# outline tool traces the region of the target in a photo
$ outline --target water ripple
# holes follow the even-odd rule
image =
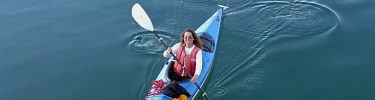
[[[253,32],[260,33],[275,32],[276,35],[296,35],[319,34],[324,33],[333,29],[338,25],[339,21],[339,17],[334,11],[327,7],[323,5],[317,3],[309,2],[296,2],[274,1],[267,1],[263,2],[257,2],[253,4],[246,4],[242,7],[228,13],[229,16],[239,18],[244,20],[240,22],[232,23],[235,28],[241,30],[245,30],[245,32]]]
[[[226,94],[227,90],[226,88],[220,87],[216,87],[213,91],[214,94],[218,96],[221,96]]]
[[[158,41],[158,40],[155,36],[151,31],[143,31],[145,32],[140,32],[135,34],[130,37],[130,41],[128,45],[129,47],[130,48],[136,51],[153,54],[158,54],[162,53],[165,49],[165,47],[163,47],[162,43]],[[160,32],[157,32],[160,37],[164,39],[162,40],[166,43],[170,43],[175,40],[172,37],[172,36],[167,33],[159,31]]]
[[[267,1],[269,2],[262,2],[256,3],[257,7],[263,8],[262,13],[271,13],[269,14],[271,15],[266,17],[277,19],[284,20],[282,25],[278,28],[273,29],[277,32],[277,35],[298,35],[296,36],[311,34],[320,34],[324,33],[333,29],[338,25],[339,19],[338,15],[332,10],[329,8],[323,5],[311,2],[293,2],[271,1],[273,2]],[[266,11],[268,12],[263,12]]]

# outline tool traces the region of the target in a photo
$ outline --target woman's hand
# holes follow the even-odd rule
[[[171,50],[172,51],[170,47],[167,48],[167,53],[170,54],[171,54]]]
[[[198,76],[199,75],[195,74],[190,81],[195,83],[198,77]]]

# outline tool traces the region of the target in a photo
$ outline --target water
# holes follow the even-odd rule
[[[212,100],[226,100],[231,99],[248,100],[252,99],[271,100],[373,100],[375,89],[374,71],[375,47],[374,32],[375,2],[370,0],[361,0],[357,1],[347,0],[304,0],[300,1],[288,0],[218,0],[169,0],[147,1],[126,1],[122,0],[100,1],[83,0],[79,1],[68,0],[62,1],[11,1],[3,0],[0,6],[0,100],[80,100],[84,99],[97,100],[138,100],[144,98],[151,84],[151,80],[155,79],[167,58],[162,58],[163,47],[151,33],[141,28],[133,19],[130,13],[132,5],[137,2],[141,4],[151,18],[155,28],[169,46],[178,41],[180,32],[187,28],[195,29],[217,10],[219,5],[227,6],[221,27],[217,53],[211,75],[204,89]]]

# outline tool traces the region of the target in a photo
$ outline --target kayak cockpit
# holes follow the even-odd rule
[[[214,47],[215,43],[212,38],[208,33],[202,32],[200,33],[198,33],[198,35],[202,43],[204,48],[203,47],[203,51],[209,52],[209,53],[213,52]]]

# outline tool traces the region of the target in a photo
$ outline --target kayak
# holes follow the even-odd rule
[[[202,50],[202,64],[202,69],[200,74],[196,82],[201,88],[205,82],[207,77],[209,76],[210,70],[213,66],[212,66],[216,50],[219,33],[220,26],[222,15],[222,9],[219,9],[195,31],[200,38],[204,46]],[[168,81],[169,83],[168,74],[169,68],[175,63],[174,60],[173,55],[164,65],[162,69],[156,79],[161,81],[162,79],[162,87],[167,85]],[[151,88],[154,87],[158,87],[154,84],[153,84],[150,89],[145,99],[148,100],[169,100],[173,98],[167,96],[162,93],[159,93],[155,94],[155,92],[160,92],[160,87],[159,90],[156,88]],[[184,81],[186,82],[179,82],[178,84],[187,90],[187,92],[192,95],[186,99],[188,100],[196,98],[199,91],[197,86],[193,83],[189,81]]]

